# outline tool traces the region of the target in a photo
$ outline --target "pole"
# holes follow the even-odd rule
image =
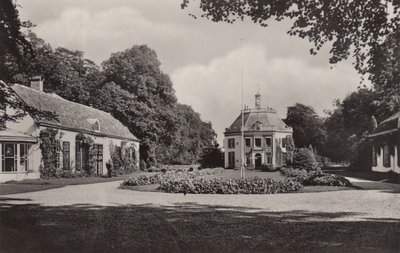
[[[243,67],[244,55],[244,46],[242,49],[242,75],[241,86],[242,90],[241,103],[241,178],[245,178],[245,168],[244,163],[245,165],[244,144],[244,71]]]

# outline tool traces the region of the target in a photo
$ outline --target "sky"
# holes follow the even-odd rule
[[[203,18],[194,18],[188,14],[198,14],[199,10],[195,1],[189,9],[180,9],[181,0],[22,0],[18,0],[21,19],[32,21],[36,26],[33,30],[37,35],[51,44],[54,48],[59,46],[84,52],[84,57],[92,60],[99,64],[110,57],[111,53],[122,51],[136,45],[145,44],[156,51],[163,71],[170,76],[179,102],[190,105],[200,114],[202,119],[211,122],[221,144],[224,129],[230,126],[240,112],[242,101],[242,83],[244,104],[254,108],[254,96],[258,90],[262,96],[262,105],[275,108],[280,116],[284,119],[288,107],[298,103],[312,106],[319,115],[324,116],[324,110],[331,110],[335,99],[342,99],[360,85],[360,78],[354,69],[350,60],[333,66],[328,64],[329,54],[329,47],[323,48],[316,57],[309,54],[311,44],[306,40],[290,36],[286,33],[292,24],[288,21],[272,22],[265,28],[248,21],[231,24],[213,22]]]

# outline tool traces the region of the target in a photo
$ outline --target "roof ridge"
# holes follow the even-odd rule
[[[102,125],[100,133],[109,136],[117,136],[124,138],[137,139],[124,124],[109,113],[80,103],[71,101],[56,95],[39,91],[21,84],[14,84],[9,86],[24,103],[35,108],[47,111],[54,111],[59,117],[56,123],[51,119],[40,119],[35,123],[55,125],[59,127],[65,127],[65,128],[92,132],[92,125],[86,120],[95,118],[99,120]]]
[[[16,83],[12,85],[17,85],[17,86],[25,88],[40,94],[43,95],[47,96],[51,98],[62,100],[71,103],[76,104],[80,106],[82,106],[98,111],[102,113],[108,114],[112,116],[109,112],[106,112],[96,108],[89,106],[88,106],[84,104],[69,100],[62,97],[54,92],[52,93],[48,93],[43,91],[39,91],[28,86]],[[51,94],[55,94],[57,96],[52,96]]]

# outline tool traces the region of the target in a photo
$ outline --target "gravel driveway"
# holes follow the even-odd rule
[[[102,206],[140,205],[163,206],[177,206],[190,203],[198,205],[217,206],[222,208],[239,207],[248,212],[261,212],[265,211],[272,212],[304,211],[309,212],[324,212],[329,213],[344,212],[353,214],[347,216],[332,218],[335,220],[354,220],[377,219],[385,218],[392,219],[400,219],[400,193],[383,187],[379,190],[353,190],[311,193],[297,193],[266,195],[192,195],[174,194],[158,192],[142,192],[118,189],[120,182],[112,182],[84,185],[76,185],[36,192],[8,195],[2,197],[4,198],[15,199],[6,201],[10,204],[39,204],[43,206],[63,206],[84,204]]]

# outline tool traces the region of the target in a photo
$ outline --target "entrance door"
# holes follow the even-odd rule
[[[261,154],[257,153],[255,156],[255,166],[256,168],[260,168],[262,165],[262,159]]]
[[[96,168],[96,172],[98,175],[102,175],[103,173],[103,145],[97,144],[95,144],[94,149],[94,156]]]
[[[83,145],[81,146],[82,156],[81,161],[82,167],[85,171],[89,171],[89,148],[85,146],[87,145]]]

